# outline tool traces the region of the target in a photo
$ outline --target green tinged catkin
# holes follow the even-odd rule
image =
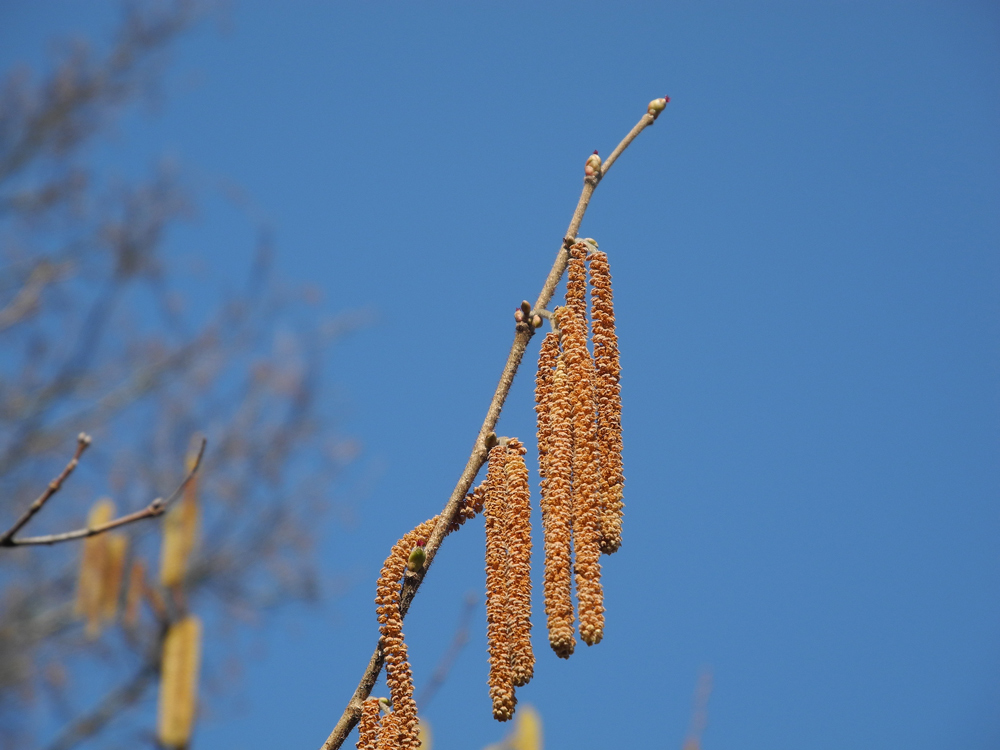
[[[516,702],[512,666],[513,654],[510,623],[509,586],[511,575],[507,543],[510,511],[505,472],[507,448],[498,444],[489,451],[484,514],[486,542],[486,601],[489,662],[489,689],[495,720],[506,721],[513,717]]]
[[[610,555],[620,547],[622,539],[623,494],[624,478],[622,467],[622,442],[619,351],[616,332],[610,269],[606,252],[595,251],[588,256],[592,294],[592,318],[596,393],[598,404],[598,440],[601,452],[602,484],[603,489],[601,525],[601,550]]]
[[[418,726],[416,707],[413,697],[413,687],[412,674],[402,630],[402,616],[399,608],[402,578],[412,550],[420,540],[426,539],[434,528],[437,516],[419,525],[396,543],[384,563],[378,583],[376,600],[378,620],[380,624],[381,640],[386,666],[386,683],[389,688],[393,707],[391,723],[383,719],[383,728],[379,739],[379,743],[389,742],[384,746],[406,750],[419,747]]]
[[[505,477],[508,499],[508,521],[507,538],[509,557],[508,607],[511,630],[511,661],[513,684],[516,688],[527,684],[533,676],[534,658],[531,640],[531,575],[530,564],[532,548],[530,520],[531,511],[528,472],[524,459],[525,447],[514,437],[507,443],[505,470]]]

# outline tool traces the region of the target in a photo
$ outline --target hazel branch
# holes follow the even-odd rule
[[[426,558],[421,571],[406,574],[400,597],[400,616],[405,616],[460,506],[488,456],[490,435],[495,436],[494,430],[529,341],[535,332],[530,319],[516,322],[514,340],[470,456],[426,544]],[[614,162],[639,134],[654,122],[661,109],[655,111],[651,104],[648,111],[624,138],[600,168],[588,170],[581,194],[559,251],[532,310],[539,315],[551,299],[567,266],[569,256],[568,249],[574,242],[594,191]],[[321,750],[338,750],[360,718],[364,701],[368,698],[386,660],[379,644],[375,650],[358,686]],[[594,163],[588,158],[588,167]]]
[[[77,466],[82,455],[91,443],[91,437],[82,431],[78,436],[76,448],[73,456],[61,473],[49,483],[45,490],[29,507],[21,516],[0,538],[0,546],[14,546],[13,538],[42,508],[45,504],[61,487],[64,481],[70,476]]]
[[[89,446],[89,436],[81,434],[78,444],[77,453],[63,472],[32,505],[11,529],[0,538],[0,547],[11,547],[37,545],[47,545],[91,537],[142,520],[162,515],[182,493],[195,476],[201,464],[207,441],[202,437],[197,455],[186,476],[177,488],[166,499],[156,498],[143,509],[111,520],[103,524],[61,533],[31,537],[14,538],[15,534],[19,531],[56,491],[75,466],[82,451],[86,446],[81,447],[84,438]]]

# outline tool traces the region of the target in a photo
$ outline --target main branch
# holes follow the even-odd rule
[[[528,319],[517,323],[514,339],[506,362],[470,456],[448,501],[438,518],[437,524],[426,545],[426,559],[419,573],[408,574],[404,581],[400,599],[400,611],[404,618],[433,561],[449,527],[478,473],[487,460],[489,436],[493,435],[504,404],[534,329],[530,323],[534,316],[529,314]],[[620,143],[595,174],[586,177],[581,195],[555,260],[532,310],[544,310],[550,301],[568,264],[569,255],[568,248],[574,243],[594,190],[620,155],[639,134],[656,120],[658,112],[645,114]],[[320,750],[338,750],[360,718],[363,703],[369,696],[384,665],[384,656],[381,645],[377,645],[359,684],[336,725]]]

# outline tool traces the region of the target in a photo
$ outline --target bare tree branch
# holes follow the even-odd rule
[[[490,437],[495,435],[494,430],[529,341],[535,330],[529,322],[534,315],[528,315],[528,320],[517,322],[514,340],[495,392],[469,458],[456,486],[441,514],[425,548],[426,559],[420,572],[405,577],[400,598],[400,612],[404,618],[462,502],[487,458]],[[623,151],[644,129],[655,122],[657,115],[647,112],[631,130],[594,175],[585,178],[584,187],[558,254],[534,306],[535,311],[544,309],[551,299],[568,263],[568,249],[574,242],[593,193],[597,185]],[[384,664],[384,655],[380,643],[374,652],[358,686],[339,720],[320,750],[336,750],[340,748],[360,718],[362,706],[370,694]]]
[[[81,434],[78,444],[77,453],[62,474],[49,485],[49,489],[31,506],[17,523],[0,538],[0,547],[10,547],[34,545],[48,545],[90,537],[145,519],[162,515],[181,494],[197,472],[201,464],[207,441],[202,437],[197,456],[187,475],[177,488],[167,499],[157,498],[152,501],[143,509],[120,517],[99,525],[62,533],[16,539],[14,537],[18,530],[25,525],[51,495],[58,489],[62,482],[75,467],[81,452],[90,442],[89,436]]]
[[[0,546],[11,546],[14,537],[32,518],[56,492],[58,492],[64,482],[74,470],[78,464],[80,458],[86,449],[91,443],[91,437],[85,433],[80,433],[77,439],[77,446],[72,458],[60,474],[50,482],[46,489],[31,505],[13,525],[0,538]]]

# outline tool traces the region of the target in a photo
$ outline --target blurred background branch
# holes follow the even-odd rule
[[[210,445],[197,481],[201,536],[190,551],[181,583],[168,589],[156,579],[144,583],[147,606],[130,623],[87,630],[73,599],[81,563],[81,544],[43,550],[11,550],[0,559],[0,747],[73,747],[113,729],[124,737],[149,737],[151,728],[134,714],[157,682],[162,644],[169,625],[195,610],[205,623],[207,674],[235,656],[229,630],[291,601],[315,599],[320,590],[309,537],[317,516],[330,503],[331,482],[358,452],[354,441],[339,434],[317,387],[325,353],[338,338],[359,327],[360,315],[331,318],[298,289],[278,281],[271,269],[270,232],[261,225],[247,264],[248,284],[232,284],[233,278],[195,277],[169,244],[177,225],[194,217],[195,197],[177,167],[161,163],[145,181],[129,182],[94,165],[92,147],[123,112],[154,94],[171,43],[200,19],[204,10],[182,1],[128,5],[108,50],[79,40],[63,45],[44,74],[14,69],[0,85],[0,380],[0,528],[11,528],[65,463],[66,446],[82,431],[95,434],[95,445],[51,508],[32,522],[41,530],[87,527],[84,517],[98,495],[112,495],[124,514],[148,512],[148,497],[161,497],[183,479],[191,434],[203,433]],[[128,551],[118,570],[155,569],[161,542],[160,523],[124,527]]]

